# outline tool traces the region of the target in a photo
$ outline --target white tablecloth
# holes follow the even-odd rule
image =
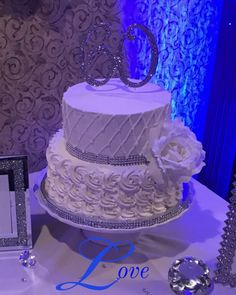
[[[126,278],[121,280],[110,288],[102,291],[94,291],[78,286],[68,291],[64,291],[63,294],[76,295],[91,294],[95,293],[117,295],[135,294],[140,295],[145,294],[162,295],[173,294],[167,280],[169,268],[175,259],[187,256],[193,256],[201,259],[207,263],[212,270],[215,268],[216,259],[227,210],[227,202],[222,199],[197,181],[193,180],[195,191],[194,200],[189,210],[178,219],[142,233],[135,243],[135,251],[132,256],[116,263],[101,262],[85,282],[94,285],[105,285],[111,283],[117,276],[118,271],[122,266],[149,267],[149,275],[145,280],[139,277],[134,279]],[[30,175],[31,193],[32,227],[34,244],[32,252],[36,256],[37,264],[33,269],[27,269],[20,265],[18,261],[19,252],[5,252],[0,254],[0,294],[49,295],[60,294],[63,292],[55,290],[57,284],[69,281],[78,281],[88,267],[91,261],[81,256],[78,250],[78,246],[84,239],[83,233],[78,229],[62,223],[51,217],[41,209],[32,193],[32,187],[38,176],[34,173]],[[212,294],[216,295],[229,294],[236,295],[236,289],[215,284]],[[94,253],[100,250],[101,246],[95,245],[89,252]]]

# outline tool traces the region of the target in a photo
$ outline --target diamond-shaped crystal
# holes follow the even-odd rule
[[[30,267],[28,268],[35,266],[36,262],[36,259],[34,255],[31,255],[30,251],[28,250],[23,251],[20,255],[19,258],[20,263],[25,267]]]
[[[170,269],[168,275],[169,280],[171,289],[177,294],[181,294],[186,295],[188,294],[205,295],[209,294],[210,290],[211,290],[212,284],[209,274],[210,273],[209,269],[206,264],[202,262],[202,261],[192,257],[187,257],[180,259],[176,260]]]

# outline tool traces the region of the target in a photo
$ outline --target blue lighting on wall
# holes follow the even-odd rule
[[[236,95],[235,91],[236,79],[235,73],[236,67],[235,59],[236,17],[236,0],[223,1],[217,0],[137,0],[131,1],[123,0],[123,24],[124,28],[135,22],[144,24],[153,32],[156,38],[159,50],[159,61],[157,70],[152,82],[159,84],[172,93],[172,116],[181,118],[196,134],[198,139],[202,141],[207,154],[206,165],[199,177],[201,181],[221,196],[227,198],[234,165],[236,166],[236,127],[235,120],[236,106]],[[131,76],[135,78],[142,78],[147,71],[150,61],[150,52],[148,42],[140,32],[136,31],[138,38],[135,44],[126,44],[128,58],[131,62],[130,67]]]
[[[203,138],[203,133],[208,105],[210,84],[215,58],[215,53],[217,40],[220,15],[220,1],[178,0],[149,0],[143,1],[137,0],[131,1],[125,0],[123,8],[123,25],[125,27],[134,22],[141,23],[147,26],[154,34],[158,43],[159,53],[159,62],[157,70],[152,82],[157,83],[172,92],[172,117],[181,117],[185,123],[195,132],[200,140]],[[138,39],[135,44],[127,46],[129,58],[132,62],[130,67],[131,75],[136,78],[142,78],[145,74],[148,68],[150,60],[150,52],[148,42],[141,33],[137,31]]]
[[[172,116],[181,118],[196,134],[198,139],[202,141],[207,154],[206,166],[198,179],[220,195],[227,198],[233,169],[236,159],[236,127],[234,114],[236,110],[236,95],[235,90],[236,80],[235,75],[236,65],[234,57],[236,46],[234,41],[236,37],[236,0],[223,1],[217,0],[136,0],[132,1],[124,0],[123,12],[123,24],[124,28],[135,22],[144,24],[153,32],[156,38],[159,50],[159,62],[157,70],[152,82],[159,84],[172,93]],[[131,76],[135,78],[143,78],[148,68],[150,60],[150,52],[148,44],[141,32],[136,31],[138,38],[135,44],[127,44],[127,54],[130,61],[130,68]]]

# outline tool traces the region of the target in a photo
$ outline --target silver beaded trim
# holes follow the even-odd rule
[[[90,152],[84,152],[80,149],[76,147],[73,147],[70,143],[66,143],[66,150],[73,156],[81,160],[88,162],[100,164],[104,164],[118,166],[140,165],[146,165],[149,163],[147,159],[142,155],[132,155],[126,158],[121,156],[112,158],[108,156],[99,154],[95,154]]]
[[[52,202],[48,195],[46,191],[45,186],[46,174],[41,183],[40,188],[36,189],[39,193],[37,195],[39,203],[47,210],[49,214],[55,217],[59,217],[61,219],[66,223],[70,222],[75,225],[79,225],[88,227],[92,228],[108,230],[126,230],[137,229],[146,227],[150,227],[156,225],[164,223],[172,219],[177,217],[189,208],[192,198],[192,192],[191,187],[187,184],[184,185],[183,190],[183,197],[181,201],[177,206],[173,207],[164,213],[159,215],[152,218],[145,219],[141,219],[133,221],[125,220],[127,221],[113,221],[103,220],[101,215],[98,220],[98,217],[91,217],[83,216],[83,214],[78,215],[59,207],[59,206]]]
[[[30,233],[31,227],[29,217],[30,219],[30,215],[28,211],[27,204],[28,200],[26,198],[26,191],[28,184],[28,177],[26,165],[27,158],[26,156],[14,157],[4,158],[0,159],[0,170],[5,171],[13,170],[13,177],[15,193],[16,220],[17,226],[17,232],[18,236],[13,238],[0,238],[0,248],[8,250],[13,250],[26,248],[30,248],[32,245],[31,235]]]
[[[234,176],[233,188],[231,192],[232,194],[230,198],[230,204],[228,205],[229,211],[227,214],[227,219],[225,222],[226,226],[224,228],[224,234],[222,235],[223,241],[219,244],[221,244],[221,248],[219,250],[219,255],[217,258],[218,261],[216,267],[214,279],[215,283],[219,283],[225,285],[229,285],[232,287],[236,288],[236,272],[233,273],[232,268],[233,264],[236,254],[236,173]]]

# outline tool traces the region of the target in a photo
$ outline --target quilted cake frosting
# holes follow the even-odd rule
[[[128,158],[131,156],[143,156],[149,140],[149,130],[154,127],[161,129],[165,120],[170,120],[170,103],[171,97],[170,93],[153,84],[149,84],[139,89],[131,89],[123,85],[121,81],[114,79],[109,83],[100,88],[95,88],[85,83],[78,84],[72,87],[65,93],[62,105],[63,117],[63,126],[66,142],[71,151],[75,150],[86,155],[91,152],[94,155],[104,156],[110,159],[122,157]]]

